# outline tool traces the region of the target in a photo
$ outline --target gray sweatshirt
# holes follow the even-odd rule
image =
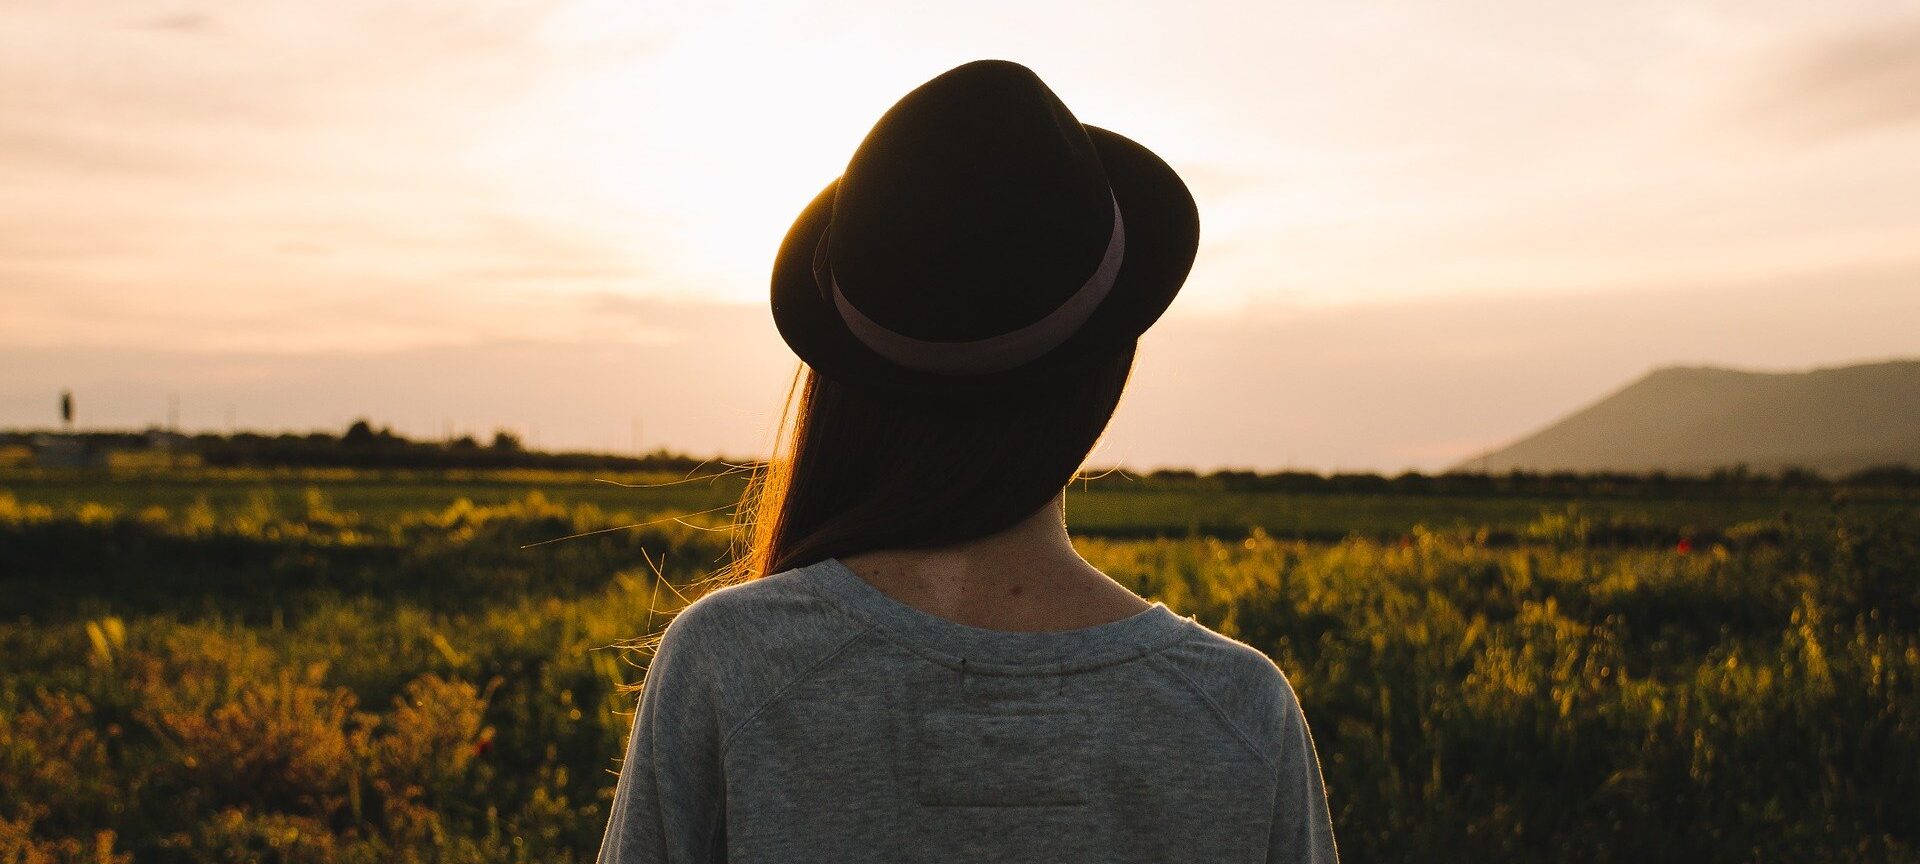
[[[1335,862],[1336,849],[1314,744],[1293,689],[1269,657],[1159,604],[1125,619],[1073,631],[1014,633],[970,627],[899,603],[830,557],[818,563],[711,592],[682,610],[666,629],[648,671],[598,860],[600,864],[878,862]]]

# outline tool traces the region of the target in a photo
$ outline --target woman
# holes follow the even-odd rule
[[[1314,745],[1290,684],[1266,655],[1134,594],[1077,556],[1065,530],[1062,492],[1106,426],[1130,372],[1136,339],[1165,309],[1184,281],[1197,247],[1198,219],[1188,189],[1163,161],[1128,138],[1080,123],[1028,68],[983,60],[953,69],[909,93],[877,122],[840,177],[808,205],[786,237],[773,268],[772,311],[781,335],[808,367],[787,452],[750,489],[755,541],[734,575],[749,578],[694,601],[666,628],[650,665],[599,860],[603,862],[1333,862],[1334,843]]]

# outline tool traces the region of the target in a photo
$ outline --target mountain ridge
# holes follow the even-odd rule
[[[1660,366],[1536,431],[1458,465],[1457,470],[1530,470],[1699,472],[1741,464],[1766,472],[1794,466],[1832,475],[1884,464],[1920,465],[1920,359],[1900,359],[1789,372],[1766,372],[1707,365]]]

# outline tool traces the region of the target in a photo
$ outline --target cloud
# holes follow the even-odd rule
[[[475,150],[518,106],[582,60],[541,33],[562,14],[554,5],[518,0],[310,3],[271,0],[220,9],[218,18],[192,10],[152,16],[139,2],[32,4],[10,9],[0,36],[0,308],[0,341],[45,346],[364,352],[386,348],[599,332],[563,295],[638,289],[652,279],[644,236],[618,214],[601,213],[542,183],[537,154],[511,153],[500,164],[480,164]],[[608,339],[666,338],[631,327]]]
[[[132,29],[189,33],[201,32],[210,28],[214,20],[209,14],[188,11],[163,15],[140,19],[129,25]]]
[[[1843,135],[1920,124],[1920,15],[1859,28],[1824,32],[1780,50],[1774,71],[1756,82],[1752,109],[1762,121],[1797,134],[1816,136]]]

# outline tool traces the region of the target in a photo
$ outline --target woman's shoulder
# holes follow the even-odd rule
[[[1287,738],[1289,726],[1302,720],[1301,707],[1288,675],[1266,652],[1201,624],[1191,636],[1166,648],[1158,655],[1217,710],[1225,720],[1254,744],[1270,762],[1276,755],[1271,748]]]
[[[724,700],[734,709],[753,703],[761,694],[774,692],[867,630],[864,624],[851,618],[789,571],[710,590],[676,613],[661,636],[654,662],[665,656],[689,675],[704,678],[725,692]]]
[[[675,614],[662,638],[722,646],[762,645],[770,642],[789,643],[828,638],[858,629],[858,622],[839,611],[838,607],[805,584],[801,571],[794,570],[711,589]]]

